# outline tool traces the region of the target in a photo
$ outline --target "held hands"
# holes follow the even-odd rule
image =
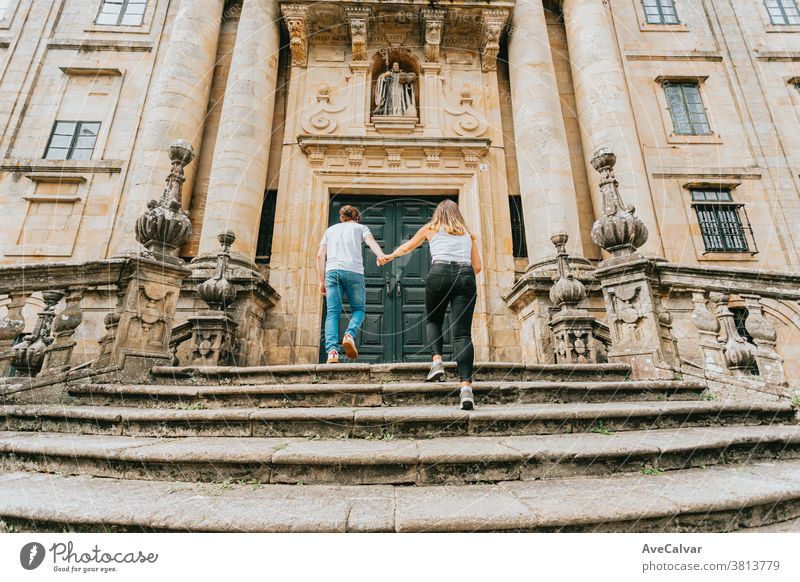
[[[385,265],[395,258],[394,254],[386,255],[384,254],[378,257],[377,258],[377,265],[379,266],[383,266]]]

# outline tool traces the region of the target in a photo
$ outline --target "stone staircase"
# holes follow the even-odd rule
[[[155,368],[152,384],[78,383],[66,386],[62,397],[49,403],[7,399],[0,407],[0,516],[7,529],[47,531],[533,531],[723,531],[759,527],[800,517],[800,435],[795,408],[786,401],[714,400],[701,383],[685,381],[632,381],[623,365],[537,366],[480,364],[475,387],[477,410],[468,412],[457,410],[457,382],[419,383],[427,367],[419,364],[274,366],[253,368]]]

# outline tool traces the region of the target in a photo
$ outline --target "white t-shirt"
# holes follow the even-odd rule
[[[326,271],[337,270],[343,270],[363,274],[364,270],[362,254],[362,243],[371,232],[367,226],[351,221],[336,224],[327,229],[320,244],[327,247]]]

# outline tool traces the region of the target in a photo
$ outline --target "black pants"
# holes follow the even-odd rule
[[[451,328],[453,332],[455,354],[461,381],[471,381],[473,376],[474,352],[471,334],[471,328],[477,293],[475,275],[472,266],[458,263],[444,263],[434,262],[431,267],[426,282],[427,337],[433,355],[441,355],[443,351],[443,325],[448,305],[451,306]]]

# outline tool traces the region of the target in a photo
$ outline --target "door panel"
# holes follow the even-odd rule
[[[378,267],[373,252],[364,246],[364,255],[367,315],[357,338],[359,349],[359,361],[372,363],[412,361],[428,361],[430,357],[426,335],[425,300],[425,281],[430,265],[429,245],[425,242],[419,249],[382,267]],[[402,198],[351,196],[336,196],[331,199],[330,224],[338,222],[340,206],[351,204],[361,211],[363,224],[368,226],[376,240],[387,253],[409,239],[431,218],[436,206],[444,198]],[[339,324],[340,340],[349,319],[349,307],[345,302],[345,310]],[[452,355],[451,335],[448,330],[445,334],[445,359]],[[324,361],[324,309],[320,356],[320,361]],[[449,328],[449,316],[444,323]]]

